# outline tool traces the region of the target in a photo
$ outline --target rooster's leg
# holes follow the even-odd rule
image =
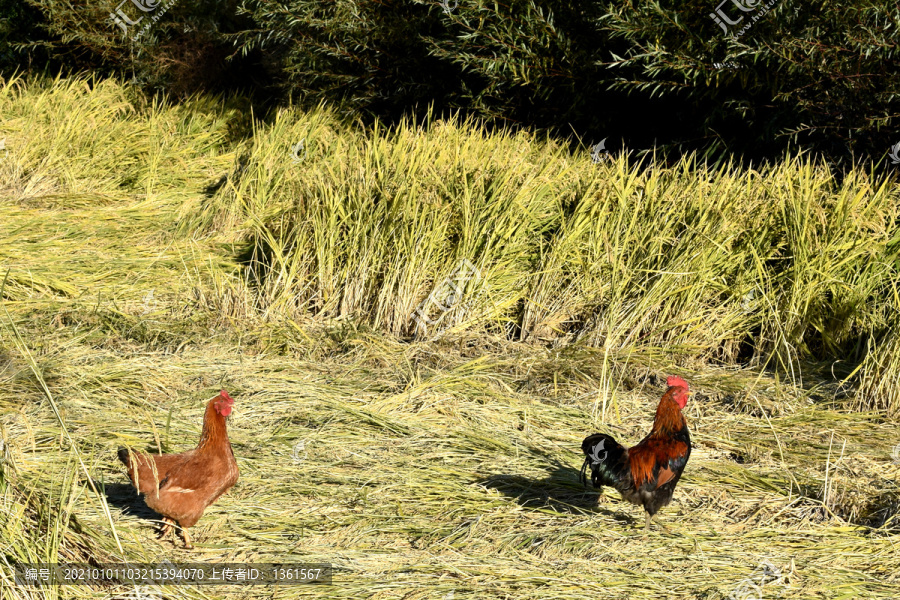
[[[185,549],[193,549],[193,545],[190,539],[187,529],[183,527],[180,527],[181,535],[185,545]]]
[[[646,514],[645,529],[645,534],[649,529],[650,524],[653,517],[648,513]],[[655,522],[657,526],[658,526],[663,530],[669,534],[669,530],[667,526],[657,518]]]

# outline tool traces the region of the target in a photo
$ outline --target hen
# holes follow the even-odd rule
[[[586,485],[586,468],[590,466],[592,483],[596,489],[605,485],[617,489],[624,499],[634,504],[643,506],[646,512],[645,528],[649,527],[650,521],[660,508],[667,505],[671,501],[675,487],[682,474],[690,455],[691,447],[689,432],[682,412],[690,394],[687,383],[681,377],[671,376],[667,379],[668,388],[658,406],[651,432],[636,446],[626,449],[607,434],[596,433],[589,436],[582,442],[582,449],[586,457],[581,470],[581,482]]]
[[[200,441],[196,448],[179,454],[154,454],[131,452],[125,448],[118,449],[118,458],[127,468],[128,477],[139,493],[144,494],[146,504],[161,515],[164,523],[160,535],[165,536],[170,532],[174,524],[178,525],[186,548],[193,548],[187,529],[195,524],[207,508],[236,483],[239,471],[228,437],[226,427],[226,418],[231,413],[234,401],[224,389],[220,394],[211,400],[206,407]]]

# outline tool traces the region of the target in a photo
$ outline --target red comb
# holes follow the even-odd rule
[[[220,389],[220,396],[226,400],[229,404],[233,404],[234,400],[230,397],[226,390],[222,389],[221,391]]]
[[[677,387],[681,388],[688,389],[688,385],[685,380],[678,376],[669,376],[667,379],[667,383],[668,387]]]

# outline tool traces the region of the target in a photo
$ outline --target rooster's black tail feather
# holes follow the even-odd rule
[[[591,480],[595,489],[605,485],[620,489],[628,486],[627,477],[628,479],[627,458],[627,450],[607,434],[595,433],[586,438],[582,443],[582,447],[585,457],[581,472],[581,482],[586,485],[586,472],[589,466],[591,470]]]

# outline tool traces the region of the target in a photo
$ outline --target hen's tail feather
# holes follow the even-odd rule
[[[120,447],[117,452],[118,459],[126,466],[126,473],[138,493],[147,493],[156,489],[155,481],[157,480],[157,470],[155,462],[149,458],[146,454],[134,451],[130,451],[126,448]]]

